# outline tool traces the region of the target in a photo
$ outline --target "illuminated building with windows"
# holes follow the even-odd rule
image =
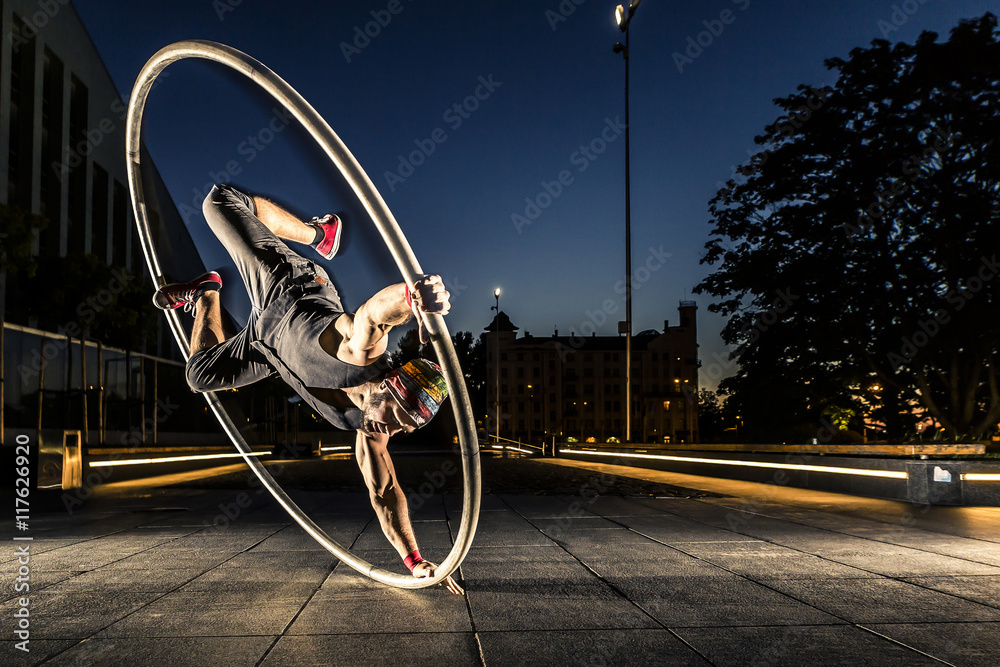
[[[517,336],[518,328],[503,311],[484,330],[487,343],[487,405],[495,405],[498,383],[500,403],[500,437],[533,442],[574,439],[583,442],[625,441],[624,384],[625,336],[560,336],[557,330],[551,337]],[[664,322],[664,331],[643,331],[632,337],[632,365],[633,395],[632,441],[647,443],[689,443],[698,441],[697,389],[699,368],[696,319],[697,305],[692,301],[680,302],[678,326]],[[486,419],[486,433],[496,433],[493,413]]]

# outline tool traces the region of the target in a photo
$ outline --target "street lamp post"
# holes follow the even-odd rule
[[[495,415],[496,421],[495,425],[497,445],[500,443],[499,429],[500,425],[500,352],[499,327],[499,298],[502,291],[500,287],[496,287],[493,294],[496,300],[496,304],[494,308],[496,310],[495,329],[495,335],[496,347],[495,352],[496,356],[495,363],[496,378],[495,397]]]
[[[630,216],[630,129],[629,106],[629,25],[634,14],[642,0],[631,0],[627,8],[619,4],[615,10],[615,21],[621,31],[625,33],[625,44],[616,43],[613,49],[615,53],[621,53],[625,62],[625,234],[626,256],[626,307],[625,402],[626,417],[625,422],[625,443],[631,442],[631,363],[632,307],[631,296],[632,286]]]

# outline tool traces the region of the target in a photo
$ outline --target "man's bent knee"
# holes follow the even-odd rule
[[[186,374],[186,378],[189,389],[193,392],[198,393],[204,393],[211,390],[211,389],[201,376],[192,371],[191,367],[188,367]]]
[[[215,184],[203,202],[203,212],[208,212],[209,210],[228,205],[246,208],[251,213],[256,215],[256,206],[252,197],[238,190],[232,186],[226,183]]]
[[[188,386],[193,392],[202,393],[224,389],[228,388],[219,385],[209,374],[205,372],[204,364],[200,363],[201,357],[200,353],[196,353],[188,360],[185,370],[185,375]]]

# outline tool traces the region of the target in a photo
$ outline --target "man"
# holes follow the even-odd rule
[[[152,298],[157,308],[193,310],[195,319],[191,337],[191,354],[186,371],[188,384],[196,393],[242,387],[277,374],[283,378],[300,396],[335,427],[356,431],[356,457],[384,533],[415,578],[433,577],[437,565],[421,558],[408,514],[406,498],[398,484],[387,446],[390,436],[420,428],[436,414],[448,391],[438,365],[421,358],[391,371],[385,360],[389,329],[415,318],[423,341],[421,312],[447,314],[450,308],[449,296],[439,276],[424,276],[411,287],[401,283],[382,289],[352,314],[345,313],[338,294],[325,270],[291,250],[284,240],[310,245],[325,259],[332,259],[339,248],[342,224],[334,214],[304,222],[266,199],[242,193],[229,185],[216,185],[202,206],[208,224],[233,259],[249,293],[252,309],[246,328],[228,339],[223,330],[219,293],[222,283],[219,273],[209,272],[189,282],[165,285]],[[455,594],[464,592],[450,576],[442,585]]]

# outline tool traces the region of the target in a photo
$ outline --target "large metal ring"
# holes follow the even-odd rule
[[[134,86],[127,114],[126,145],[129,188],[137,226],[147,264],[157,286],[165,284],[156,249],[152,244],[140,167],[141,127],[146,100],[157,76],[172,62],[189,58],[200,58],[217,62],[241,73],[265,90],[297,119],[324,151],[346,180],[376,226],[407,284],[412,284],[424,274],[391,212],[370,179],[341,140],[310,104],[282,79],[254,58],[229,46],[201,40],[175,42],[159,51],[143,66]],[[441,315],[428,315],[424,321],[442,366],[452,400],[458,431],[464,479],[462,516],[453,547],[432,578],[419,579],[378,568],[347,550],[331,538],[297,506],[255,457],[213,392],[205,393],[206,400],[232,442],[264,486],[298,524],[320,544],[347,565],[377,581],[401,588],[422,588],[437,584],[457,569],[469,550],[478,522],[481,487],[479,452],[474,419],[462,372],[445,323]],[[186,358],[190,358],[190,343],[176,311],[168,311],[168,320],[175,338]]]

